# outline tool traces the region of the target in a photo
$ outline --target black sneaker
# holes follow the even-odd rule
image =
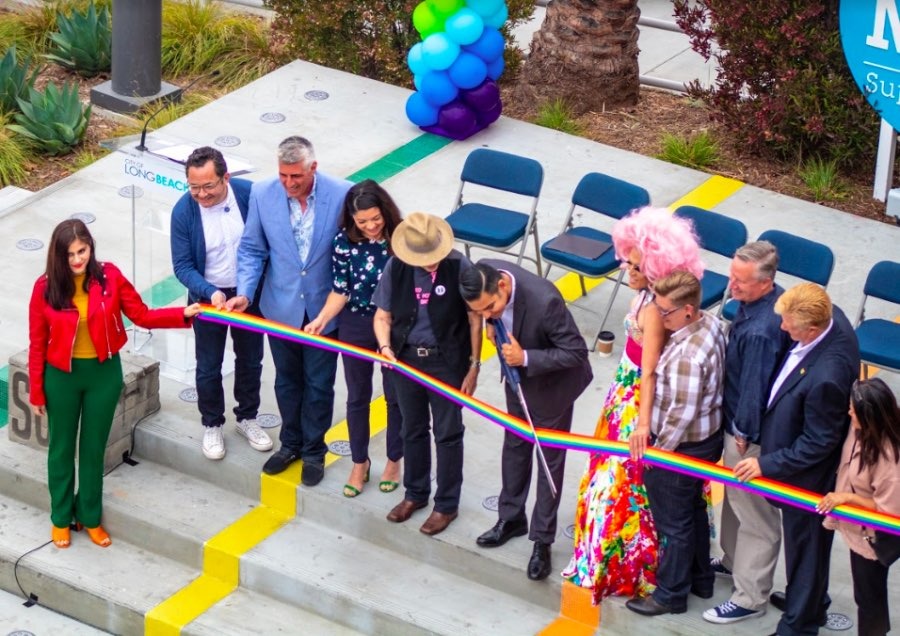
[[[710,566],[717,576],[732,577],[732,571],[726,567],[720,557],[710,557]]]
[[[301,458],[298,452],[283,446],[266,461],[263,467],[263,472],[270,475],[278,474],[284,471],[294,462]]]
[[[304,486],[311,487],[320,483],[324,476],[324,464],[321,462],[316,462],[304,460],[301,472],[301,482]]]

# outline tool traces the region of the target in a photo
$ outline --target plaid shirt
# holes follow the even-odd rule
[[[671,335],[660,357],[656,370],[657,378],[655,396],[652,412],[652,430],[656,438],[655,445],[660,449],[675,450],[680,443],[702,441],[719,430],[721,423],[721,413],[725,336],[721,321],[705,311],[698,321],[679,330]]]

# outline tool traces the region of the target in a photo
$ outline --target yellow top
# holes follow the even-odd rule
[[[73,303],[78,311],[79,316],[79,320],[73,347],[72,356],[79,359],[92,358],[97,358],[97,353],[93,343],[90,337],[87,323],[88,303],[88,296],[83,287],[86,274],[83,274],[74,276],[75,290],[73,298]]]

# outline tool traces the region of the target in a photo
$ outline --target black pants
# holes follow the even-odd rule
[[[565,467],[566,451],[544,447],[543,452],[557,492],[557,497],[552,496],[548,480],[539,460],[535,461],[536,450],[534,444],[506,431],[504,438],[501,467],[502,473],[502,486],[498,506],[499,519],[513,521],[526,518],[525,507],[532,479],[533,464],[537,463],[537,492],[531,519],[529,539],[547,544],[553,544],[557,529],[557,512],[559,505]],[[534,422],[536,427],[565,431],[571,430],[573,406],[569,406],[564,412],[552,418],[539,419]],[[507,386],[506,393],[507,409],[510,414],[526,419],[518,399]]]
[[[394,374],[394,385],[403,420],[402,428],[404,467],[403,476],[406,499],[417,502],[428,502],[431,490],[431,433],[433,428],[437,462],[436,478],[437,486],[434,499],[434,510],[446,514],[457,512],[463,478],[463,443],[464,427],[462,421],[461,407],[400,374]],[[457,370],[450,368],[443,356],[438,353],[418,358],[415,348],[405,347],[399,356],[400,360],[454,387],[460,387],[464,376]]]
[[[871,560],[851,551],[850,560],[854,591],[854,598],[858,608],[857,617],[858,636],[882,636],[890,630],[890,620],[887,585],[889,569],[876,560]]]
[[[831,550],[834,532],[823,528],[821,516],[785,506],[782,510],[786,580],[786,608],[777,627],[777,633],[781,636],[796,636],[819,633],[819,621],[831,603],[827,593],[828,587]]]

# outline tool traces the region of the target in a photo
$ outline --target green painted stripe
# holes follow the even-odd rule
[[[177,279],[174,274],[153,285],[150,289],[145,291],[141,295],[151,308],[165,307],[175,301],[185,298],[186,289]],[[132,322],[125,317],[124,324],[126,327],[131,326]]]
[[[9,390],[8,381],[9,367],[5,366],[0,369],[0,428],[5,427],[8,421],[8,400]]]
[[[379,182],[383,181],[403,171],[419,161],[450,144],[454,140],[429,133],[425,133],[382,157],[347,177],[351,182],[358,182],[368,178]]]

